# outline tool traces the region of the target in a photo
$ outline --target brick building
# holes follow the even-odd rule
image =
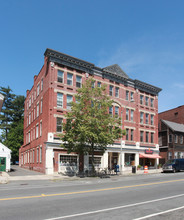
[[[24,143],[19,152],[20,165],[23,167],[36,170],[45,173],[50,174],[54,172],[59,172],[63,173],[68,171],[89,170],[91,166],[91,159],[90,155],[85,155],[81,158],[74,152],[68,155],[66,150],[61,148],[59,135],[62,131],[62,125],[65,120],[65,113],[71,109],[71,101],[75,101],[74,96],[77,90],[88,77],[92,77],[96,80],[94,86],[101,86],[101,84],[107,84],[107,93],[112,97],[114,104],[109,111],[113,114],[118,114],[122,119],[122,126],[126,131],[126,135],[121,141],[119,140],[111,146],[107,146],[107,150],[103,155],[97,152],[95,156],[95,166],[100,169],[113,168],[114,164],[119,164],[122,171],[130,169],[132,165],[145,164],[154,167],[157,165],[159,156],[158,135],[158,94],[162,89],[135,79],[131,79],[117,64],[102,68],[97,67],[93,64],[83,60],[49,49],[45,51],[44,64],[38,75],[34,76],[34,83],[32,89],[28,90],[25,102],[24,123]]]
[[[160,163],[163,164],[169,159],[182,158],[184,158],[184,144],[183,140],[184,136],[184,105],[171,109],[170,110],[159,113],[158,117],[159,121],[159,140],[160,154],[162,158],[161,160],[160,158]]]

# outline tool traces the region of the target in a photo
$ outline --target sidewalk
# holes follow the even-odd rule
[[[33,175],[15,176],[11,176],[7,173],[3,172],[1,176],[0,174],[0,184],[5,184],[9,182],[10,181],[16,181],[27,180],[25,181],[34,180],[78,180],[82,178],[75,176],[70,177],[68,176],[64,176],[59,174],[47,175]],[[160,173],[162,172],[162,169],[154,169],[152,170],[148,170],[148,173],[144,173],[144,170],[136,170],[136,173],[133,173],[129,171],[124,171],[123,174],[120,174],[111,176],[112,178],[114,177],[118,177],[134,175],[146,175]],[[90,178],[92,177],[88,177],[86,178]]]
[[[0,172],[0,184],[7,184],[9,181],[9,177],[8,173],[4,172]]]

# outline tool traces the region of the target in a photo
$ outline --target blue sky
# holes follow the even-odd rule
[[[8,84],[15,94],[20,95],[26,95],[26,90],[31,88],[33,84],[33,77],[38,74],[43,64],[45,49],[50,48],[62,52],[93,63],[97,66],[103,67],[117,63],[132,79],[137,79],[159,87],[163,89],[159,96],[159,112],[167,110],[184,104],[184,12],[184,0],[73,0],[5,0],[7,1],[0,0],[0,25],[1,29],[0,38],[0,61],[1,65],[0,74],[0,86],[8,87]]]

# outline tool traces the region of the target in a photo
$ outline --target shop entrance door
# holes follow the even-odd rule
[[[0,157],[0,171],[6,171],[6,158],[4,157]]]

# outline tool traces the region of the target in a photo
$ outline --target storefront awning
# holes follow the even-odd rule
[[[153,159],[160,158],[162,157],[157,154],[147,154],[141,153],[140,155],[139,153],[139,158],[150,158]]]

